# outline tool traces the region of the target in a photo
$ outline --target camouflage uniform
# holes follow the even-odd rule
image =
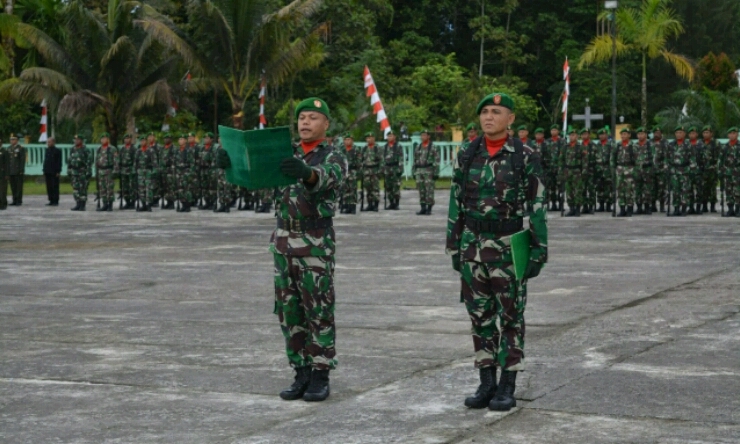
[[[155,169],[150,180],[152,193],[152,197],[149,203],[153,202],[156,207],[159,201],[163,196],[164,192],[162,181],[164,179],[162,175],[163,171],[159,168],[155,168]],[[160,165],[162,163],[163,149],[156,141],[150,145],[145,141],[144,143],[149,145],[147,149],[153,153],[156,165]]]
[[[191,197],[190,204],[193,205],[197,204],[198,200],[203,197],[203,193],[201,171],[199,167],[200,158],[202,150],[202,147],[196,143],[189,143],[186,148],[191,152],[193,164],[192,170],[188,177],[189,190],[189,194]]]
[[[420,142],[414,149],[414,164],[412,174],[414,176],[419,194],[420,204],[424,207],[431,208],[435,203],[434,192],[435,194],[435,182],[439,173],[440,155],[438,150],[433,146],[433,143],[430,139],[426,148]]]
[[[198,160],[198,165],[200,173],[201,183],[201,188],[203,193],[202,197],[204,201],[203,209],[211,209],[216,202],[217,190],[217,169],[214,165],[215,161],[214,148],[213,150],[212,145],[204,144],[201,148]]]
[[[719,159],[719,144],[715,139],[701,141],[701,163],[703,166],[699,179],[699,194],[697,203],[702,203],[704,212],[708,210],[707,206],[711,203],[711,208],[716,212],[715,208],[717,201],[717,185],[718,179],[717,166]]]
[[[213,160],[213,168],[216,168],[216,185],[217,189],[216,193],[219,205],[226,211],[229,211],[231,203],[234,198],[234,186],[227,181],[225,170],[217,167],[217,162],[218,152],[224,149],[219,143],[214,147]]]
[[[586,139],[579,144],[584,153],[585,159],[585,166],[583,174],[583,181],[582,190],[583,194],[582,203],[584,206],[584,213],[589,213],[593,214],[597,202],[596,187],[596,183],[598,179],[599,171],[599,157],[600,151],[590,139]]]
[[[97,149],[95,162],[97,178],[98,194],[100,202],[106,206],[111,206],[115,198],[115,177],[119,172],[119,156],[117,148],[111,145],[102,145]]]
[[[361,152],[361,160],[362,168],[361,172],[363,185],[368,205],[363,211],[367,210],[377,211],[380,198],[380,177],[382,173],[383,163],[383,150],[379,145],[375,144],[374,146],[366,146]]]
[[[347,171],[347,164],[344,158],[333,151],[332,147],[325,141],[305,155],[300,148],[295,150],[295,156],[304,160],[318,177],[318,181],[309,189],[301,180],[297,184],[279,189],[277,203],[278,227],[272,235],[270,249],[274,256],[275,272],[275,313],[278,317],[285,340],[287,357],[291,366],[297,368],[310,366],[318,370],[334,369],[336,364],[334,311],[335,307],[334,269],[335,233],[330,221],[334,215],[338,194]],[[304,225],[309,224],[320,228],[310,229]]]
[[[6,147],[2,146],[2,143],[0,143],[0,210],[6,210],[8,204],[7,200],[8,176],[9,162],[10,154]]]
[[[175,167],[175,155],[178,148],[171,143],[163,145],[159,153],[159,157],[158,171],[156,176],[160,178],[159,182],[161,188],[160,192],[166,203],[163,208],[168,209],[172,209],[177,198],[177,177]]]
[[[618,198],[618,204],[622,207],[633,207],[635,199],[635,170],[637,159],[637,150],[633,144],[629,142],[619,142],[612,154],[611,166],[616,172],[616,182]]]
[[[237,196],[242,199],[243,205],[238,208],[241,210],[248,210],[253,208],[254,206],[256,192],[254,192],[246,188],[247,187],[238,186],[236,190]]]
[[[653,189],[654,167],[654,152],[652,144],[646,140],[643,145],[639,141],[633,144],[636,156],[635,179],[635,200],[638,207],[637,214],[650,213],[654,201],[652,193]]]
[[[562,147],[560,164],[562,173],[560,180],[564,182],[567,201],[570,210],[569,215],[579,214],[579,209],[583,202],[583,185],[583,177],[588,164],[587,154],[578,142],[573,142]]]
[[[666,166],[667,152],[667,148],[668,146],[664,138],[659,139],[653,138],[651,142],[653,146],[655,156],[654,161],[653,198],[658,201],[660,207],[660,211],[663,212],[667,194]]]
[[[348,164],[348,171],[341,190],[343,204],[349,207],[345,212],[354,212],[358,199],[357,195],[359,175],[362,163],[362,156],[361,149],[354,145],[349,149],[345,148],[343,149],[337,149],[337,152],[342,154],[345,158]]]
[[[669,145],[666,166],[668,170],[670,178],[670,183],[673,203],[677,210],[679,205],[685,207],[691,202],[692,196],[692,178],[697,170],[695,147],[687,140],[680,141],[672,140]],[[674,214],[678,216],[677,211]]]
[[[561,153],[565,151],[566,142],[563,138],[559,137],[557,139],[549,138],[547,154],[542,160],[545,177],[547,194],[547,202],[551,202],[551,209],[559,209],[560,201],[560,193],[563,183],[562,181],[564,176],[560,159]]]
[[[614,148],[614,144],[608,140],[600,141],[596,144],[597,154],[597,178],[595,182],[596,191],[596,195],[599,202],[600,206],[598,211],[611,211],[611,207],[614,203],[614,182],[613,171],[611,167],[611,155]]]
[[[92,176],[93,158],[92,152],[83,145],[79,146],[75,146],[70,150],[67,162],[67,173],[70,179],[73,190],[73,196],[76,203],[85,203],[87,200],[89,182]]]
[[[140,210],[148,209],[153,201],[153,182],[159,171],[158,166],[158,157],[156,152],[152,150],[144,143],[136,152],[134,164],[136,169],[138,190],[138,197],[141,204]]]
[[[129,143],[123,145],[120,149],[119,155],[120,171],[120,191],[128,209],[135,204],[136,198],[136,191],[137,187],[136,178],[136,174],[134,166],[134,162],[137,149],[133,144]]]
[[[393,146],[388,142],[384,148],[384,185],[386,197],[389,202],[388,209],[398,209],[398,205],[400,201],[402,183],[404,168],[404,152],[402,146],[397,140]]]
[[[547,261],[547,232],[544,181],[539,155],[516,139],[509,138],[503,148],[492,157],[485,148],[485,141],[482,137],[464,154],[459,154],[455,161],[450,197],[446,247],[446,254],[460,257],[461,297],[471,319],[476,368],[500,366],[503,370],[519,371],[524,369],[524,336],[525,332],[524,313],[527,295],[527,280],[517,281],[514,274],[509,236],[523,229],[523,217],[530,215],[529,228],[532,238],[531,259],[542,264]],[[520,168],[515,167],[515,153],[518,148],[523,162]]]
[[[13,200],[11,205],[22,205],[23,191],[25,170],[27,159],[27,152],[26,148],[17,143],[10,145],[8,149],[9,156],[8,171],[9,182]]]
[[[728,207],[728,211],[727,216],[736,216],[740,217],[740,143],[728,141],[728,143],[724,145],[719,157],[718,168],[720,175],[720,180],[724,190]]]
[[[177,147],[174,154],[175,160],[176,179],[177,185],[177,198],[183,206],[182,208],[187,211],[195,200],[193,196],[193,184],[196,173],[196,161],[195,159],[196,149],[186,146],[184,147]]]

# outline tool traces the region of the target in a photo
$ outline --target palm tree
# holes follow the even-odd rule
[[[738,103],[740,91],[737,87],[725,93],[704,88],[698,91],[689,89],[681,90],[672,95],[678,103],[685,104],[681,107],[671,107],[663,110],[657,114],[656,118],[664,126],[670,128],[680,124],[687,126],[700,126],[708,125],[712,126],[716,133],[722,134],[728,128],[735,125],[740,119],[740,107]]]
[[[173,24],[149,5],[140,1],[109,0],[107,14],[101,15],[86,8],[81,0],[71,0],[60,13],[65,37],[56,40],[42,30],[31,25],[22,23],[16,25],[15,33],[36,50],[44,61],[45,67],[32,67],[24,69],[18,77],[0,83],[0,98],[7,99],[40,101],[45,98],[53,105],[58,104],[57,118],[81,118],[93,115],[102,116],[113,143],[116,143],[120,131],[126,127],[133,132],[135,112],[156,105],[166,107],[172,103],[173,88],[167,80],[177,66],[179,59],[141,27],[142,20],[158,21],[174,28]]]
[[[616,13],[616,22],[619,33],[617,37],[616,48],[617,56],[634,53],[640,53],[642,60],[642,94],[641,115],[642,125],[647,126],[647,60],[661,57],[672,65],[679,76],[690,81],[693,80],[695,71],[690,61],[684,56],[671,52],[668,48],[668,40],[676,37],[683,33],[684,29],[681,22],[675,13],[670,7],[672,0],[644,0],[640,9],[629,8],[619,9]],[[613,48],[612,37],[607,34],[594,38],[586,48],[578,64],[579,70],[592,64],[611,60]]]
[[[306,19],[316,12],[323,0],[295,0],[277,11],[269,9],[269,2],[262,0],[189,0],[187,6],[189,21],[194,27],[192,36],[188,38],[163,22],[150,18],[141,19],[142,27],[160,42],[178,52],[193,71],[194,76],[188,83],[188,91],[202,91],[212,88],[222,91],[228,96],[232,106],[232,123],[235,128],[244,128],[244,103],[254,93],[263,74],[270,85],[275,85],[290,80],[298,71],[317,67],[325,57],[319,36],[327,29],[322,24],[312,29],[307,27]]]
[[[14,62],[13,47],[13,42],[12,38],[16,26],[19,20],[16,16],[5,13],[0,13],[0,74],[12,74],[12,70]]]

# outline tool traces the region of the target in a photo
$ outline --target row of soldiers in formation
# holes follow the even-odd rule
[[[125,210],[150,211],[162,203],[161,208],[167,210],[175,209],[179,212],[189,212],[192,207],[219,212],[229,212],[239,199],[239,210],[255,210],[259,212],[271,212],[273,190],[248,190],[226,182],[225,171],[216,164],[218,152],[223,149],[212,133],[206,133],[202,144],[198,144],[193,133],[179,135],[176,146],[170,134],[164,134],[164,144],[157,143],[155,135],[150,133],[136,144],[130,134],[124,135],[124,144],[119,148],[110,145],[109,134],[104,133],[101,137],[99,146],[94,154],[85,147],[83,140],[78,134],[74,138],[74,145],[68,157],[67,166],[76,205],[72,211],[85,211],[89,185],[92,178],[93,163],[96,171],[98,211],[112,211],[115,203],[115,179],[119,178],[120,183],[119,208]]]
[[[619,204],[619,217],[668,211],[668,215],[679,216],[716,212],[718,182],[723,199],[726,195],[728,211],[724,213],[724,201],[721,210],[724,216],[740,216],[740,147],[737,143],[738,128],[730,128],[727,133],[729,140],[724,146],[716,140],[711,126],[701,128],[677,126],[674,130],[675,139],[668,141],[663,138],[662,129],[658,126],[652,128],[652,138],[647,128],[636,128],[637,140],[633,141],[630,129],[621,129],[619,141],[610,141],[608,128],[597,130],[598,140],[591,141],[591,131],[569,128],[567,140],[560,137],[559,125],[550,127],[551,138],[545,139],[544,129],[536,128],[535,140],[529,140],[526,126],[518,127],[519,138],[541,154],[546,180],[549,210],[564,212],[564,200],[567,199],[569,211],[565,216],[577,216],[612,210],[612,205]],[[472,134],[476,128],[468,127]],[[671,202],[674,208],[671,214]]]

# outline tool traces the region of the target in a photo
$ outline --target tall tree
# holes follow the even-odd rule
[[[644,0],[639,9],[631,8],[619,9],[616,14],[616,20],[618,32],[616,47],[617,56],[633,53],[638,53],[642,60],[642,90],[641,117],[642,125],[647,127],[647,67],[648,59],[655,59],[661,57],[671,65],[679,76],[689,81],[693,80],[695,70],[690,61],[685,57],[671,51],[668,47],[669,39],[677,37],[683,33],[684,28],[679,18],[670,7],[672,0]],[[592,64],[611,60],[613,52],[613,42],[611,36],[603,35],[593,39],[586,48],[578,64],[579,68],[587,67]]]

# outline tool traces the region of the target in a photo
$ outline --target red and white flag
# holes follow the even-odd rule
[[[266,88],[266,81],[264,75],[262,76],[261,87],[259,97],[260,102],[259,121],[259,129],[264,129],[267,124],[267,121],[265,115],[265,110]]]
[[[567,56],[565,62],[563,69],[563,77],[565,81],[565,87],[562,100],[563,104],[562,108],[563,118],[563,131],[564,135],[567,131],[568,119],[568,103],[570,92],[570,86],[569,65]]]
[[[364,73],[364,85],[367,91],[366,95],[371,98],[371,104],[373,107],[373,112],[376,116],[376,120],[379,124],[385,139],[391,130],[391,127],[375,85],[371,74],[367,66],[365,66]]]
[[[40,133],[39,142],[45,142],[48,140],[47,121],[47,104],[45,98],[41,104],[42,110],[41,114],[40,127]]]

